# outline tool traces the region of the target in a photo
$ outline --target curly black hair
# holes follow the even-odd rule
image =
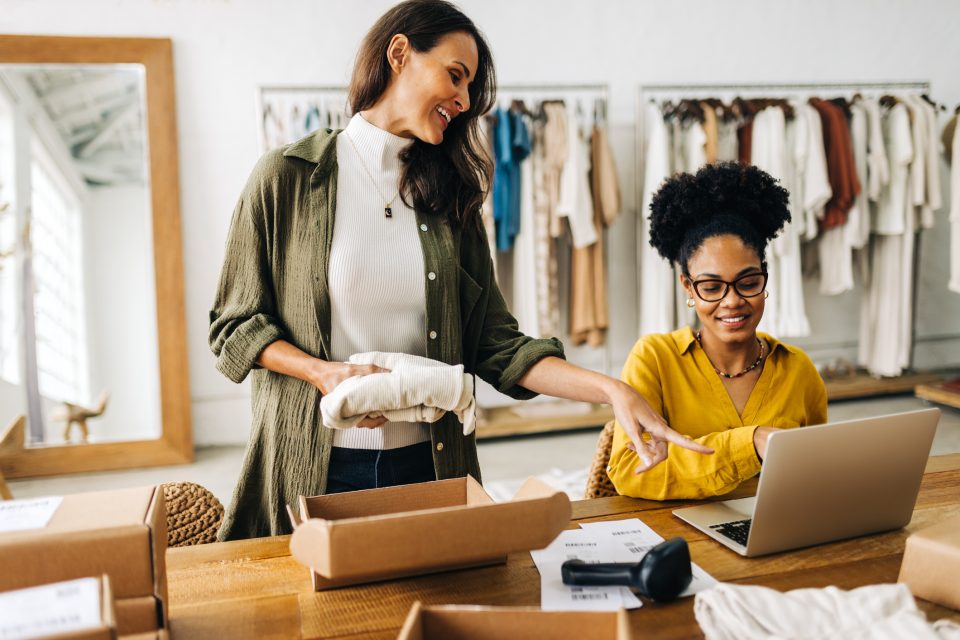
[[[678,174],[665,181],[651,201],[650,243],[663,257],[680,266],[684,274],[688,274],[688,262],[696,250],[710,237],[729,234],[738,236],[749,246],[755,249],[765,270],[765,247],[791,218],[788,208],[789,194],[773,177],[756,167],[732,162],[724,162],[704,166],[694,175],[687,173]]]

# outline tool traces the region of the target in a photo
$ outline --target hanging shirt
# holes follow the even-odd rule
[[[910,176],[910,163],[914,154],[909,112],[904,104],[898,103],[891,108],[882,120],[884,143],[887,153],[890,179],[888,188],[881,191],[873,225],[873,232],[884,235],[902,234],[905,229],[907,210],[909,204],[908,187]]]
[[[589,146],[576,117],[567,117],[568,130],[567,139],[568,153],[561,176],[559,200],[557,206],[557,215],[568,219],[574,247],[586,247],[596,242],[598,237],[594,221],[594,215],[589,183]]]
[[[822,122],[818,112],[807,103],[794,103],[798,123],[796,156],[797,160],[799,191],[799,198],[802,203],[802,223],[801,237],[810,241],[819,234],[819,221],[823,216],[825,206],[832,196],[832,192],[827,171],[827,162],[822,129]]]
[[[875,98],[865,98],[860,103],[866,112],[868,127],[868,149],[867,174],[868,196],[871,201],[878,201],[882,190],[890,183],[890,167],[884,139],[879,100]]]
[[[674,304],[675,279],[674,270],[670,262],[658,254],[650,244],[650,209],[653,197],[672,172],[670,157],[672,146],[669,130],[658,107],[653,102],[645,106],[644,124],[647,142],[642,201],[638,223],[637,247],[640,255],[639,293],[640,305],[638,335],[669,332],[675,328]]]
[[[841,226],[846,222],[847,216],[861,188],[855,169],[851,146],[849,129],[845,114],[836,105],[813,97],[809,102],[820,114],[822,122],[829,180],[833,194],[826,205],[823,219],[821,223],[821,230]]]
[[[529,155],[530,149],[529,135],[520,113],[498,107],[495,112],[496,120],[494,137],[495,169],[493,192],[494,218],[496,223],[497,247],[499,251],[507,251],[511,249],[520,227],[520,163]]]

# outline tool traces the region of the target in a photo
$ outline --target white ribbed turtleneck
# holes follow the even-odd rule
[[[397,193],[401,167],[398,155],[412,141],[381,130],[356,113],[336,140],[338,169],[335,221],[328,276],[331,302],[331,359],[345,362],[352,354],[377,351],[426,356],[426,308],[424,262],[414,210],[404,204],[399,196],[392,204],[392,219],[384,216],[384,203]],[[413,423],[387,423],[382,428],[336,430],[333,446],[368,449],[392,449],[430,440],[428,425]]]

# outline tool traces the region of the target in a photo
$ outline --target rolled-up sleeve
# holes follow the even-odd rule
[[[270,256],[267,249],[270,245],[263,204],[270,199],[264,197],[264,163],[260,162],[235,209],[227,239],[224,261],[214,303],[210,311],[209,344],[217,359],[216,368],[233,382],[241,382],[256,365],[256,361],[263,349],[285,335],[283,324],[277,316]]]

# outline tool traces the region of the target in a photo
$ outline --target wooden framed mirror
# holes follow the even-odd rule
[[[172,44],[170,39],[0,36],[0,475],[12,478],[186,463],[193,460],[193,450],[186,337]]]

